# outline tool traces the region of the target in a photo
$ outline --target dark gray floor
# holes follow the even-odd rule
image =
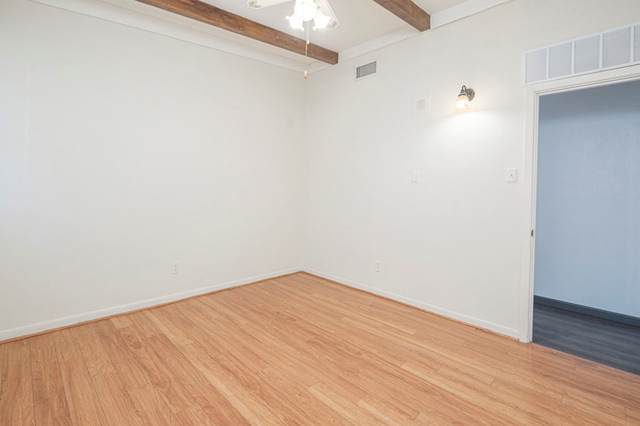
[[[534,307],[533,326],[533,341],[539,344],[636,374],[640,375],[640,327],[632,326],[535,303]]]

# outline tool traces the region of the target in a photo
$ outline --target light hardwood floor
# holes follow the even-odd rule
[[[522,343],[301,273],[0,345],[0,425],[40,424],[106,425],[307,424],[460,424],[471,425],[558,424],[595,425],[640,424],[640,377],[535,345]]]

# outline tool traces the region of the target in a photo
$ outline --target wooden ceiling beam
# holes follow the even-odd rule
[[[198,0],[136,0],[138,1],[192,19],[266,43],[303,55],[305,54],[306,40],[298,38],[235,14],[229,12]],[[331,64],[338,64],[338,53],[313,44],[309,44],[307,56],[314,59]]]
[[[422,32],[430,29],[430,15],[418,6],[411,0],[373,0],[377,3],[415,28]]]

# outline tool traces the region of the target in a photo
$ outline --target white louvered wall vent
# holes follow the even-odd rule
[[[377,62],[375,61],[370,63],[360,66],[356,68],[356,80],[357,80],[374,75],[377,73]]]
[[[640,63],[640,23],[604,32],[546,47],[529,51],[523,54],[525,84],[535,83],[626,66]]]

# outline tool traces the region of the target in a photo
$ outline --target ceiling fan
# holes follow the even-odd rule
[[[309,23],[313,21],[313,30],[328,28],[333,28],[338,27],[339,23],[327,0],[295,0],[293,14],[286,17],[289,23],[292,28],[301,31],[305,29],[305,23]],[[268,7],[283,3],[289,2],[292,0],[248,0],[248,5],[253,8],[261,8]]]

